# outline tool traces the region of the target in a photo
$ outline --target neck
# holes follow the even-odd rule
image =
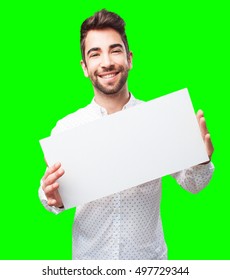
[[[122,110],[125,105],[129,101],[130,97],[127,87],[126,87],[119,92],[115,94],[107,95],[103,93],[95,91],[94,90],[95,98],[95,102],[100,106],[106,109],[107,113],[110,114],[117,112],[121,110]]]

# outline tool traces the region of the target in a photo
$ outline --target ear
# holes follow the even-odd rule
[[[133,53],[130,51],[127,58],[128,62],[129,70],[131,70],[133,66],[132,62],[133,58]]]
[[[85,77],[88,77],[89,76],[88,73],[87,67],[84,61],[82,59],[80,63],[81,63],[81,66],[83,70]]]

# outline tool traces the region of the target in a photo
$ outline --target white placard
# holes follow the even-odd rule
[[[147,102],[143,103],[129,109],[121,111],[56,135],[40,140],[42,148],[49,166],[57,162],[61,162],[65,172],[64,176],[59,179],[60,187],[60,192],[65,208],[71,208],[129,188],[193,166],[209,160],[205,148],[187,88]]]

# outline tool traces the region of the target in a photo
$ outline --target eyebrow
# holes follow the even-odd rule
[[[113,49],[114,48],[119,47],[123,49],[123,46],[121,44],[117,43],[115,44],[113,44],[109,46],[109,49]],[[101,49],[99,47],[95,47],[90,49],[87,51],[87,56],[91,53],[89,52],[98,51]]]
[[[89,55],[89,53],[95,51],[99,51],[101,49],[97,47],[94,48],[92,48],[88,50],[87,55]]]
[[[117,47],[121,47],[123,50],[123,46],[120,44],[119,43],[115,44],[110,45],[110,47],[108,48],[112,49]]]

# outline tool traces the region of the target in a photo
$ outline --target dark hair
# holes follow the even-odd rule
[[[127,55],[129,52],[129,48],[126,34],[125,33],[125,23],[123,19],[118,15],[116,13],[110,12],[105,9],[102,9],[94,14],[94,15],[88,18],[83,22],[81,26],[80,37],[80,44],[82,57],[85,63],[85,41],[87,34],[90,30],[98,30],[107,28],[111,28],[115,30],[119,33],[124,44],[126,49]]]

